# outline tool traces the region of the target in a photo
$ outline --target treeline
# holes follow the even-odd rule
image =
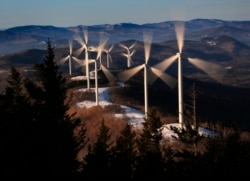
[[[21,77],[20,73],[13,65],[11,69],[5,90],[1,95],[0,104],[0,162],[1,178],[50,178],[93,179],[102,178],[143,179],[193,178],[249,178],[247,166],[250,162],[250,140],[242,140],[236,128],[231,134],[214,137],[203,137],[198,131],[187,124],[184,129],[172,128],[177,136],[173,138],[184,147],[173,148],[171,141],[165,142],[162,135],[162,122],[156,110],[151,111],[143,124],[143,130],[135,130],[128,122],[124,127],[116,140],[112,142],[110,130],[103,119],[96,135],[97,139],[94,144],[88,144],[86,137],[87,128],[83,121],[78,118],[75,113],[69,114],[69,106],[67,100],[67,86],[66,81],[55,61],[54,47],[51,46],[51,41],[47,40],[47,54],[42,64],[34,64],[34,78]],[[83,149],[87,149],[87,153],[79,160],[78,153]],[[197,148],[200,143],[206,148],[202,151]]]

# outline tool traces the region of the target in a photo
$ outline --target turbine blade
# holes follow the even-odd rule
[[[59,63],[62,64],[64,64],[66,61],[67,60],[69,59],[69,55],[67,55],[67,56],[61,59],[60,59]]]
[[[136,43],[135,41],[128,49],[131,49],[135,47]]]
[[[75,34],[75,40],[82,46],[80,48],[76,50],[75,55],[78,56],[79,56],[86,47],[86,44],[85,43],[79,35],[78,33],[76,36]]]
[[[120,42],[119,46],[127,50],[128,48],[128,47],[121,43]]]
[[[128,57],[128,54],[124,53],[122,53],[123,56]]]
[[[88,31],[86,26],[83,30],[84,34],[84,39],[86,46],[88,43]]]
[[[153,67],[162,71],[163,72],[178,58],[178,54],[175,55],[165,59],[161,62],[153,66]]]
[[[125,82],[135,75],[137,73],[143,68],[144,68],[144,64],[137,66],[126,70],[119,73],[117,77],[118,77],[118,79],[124,82]]]
[[[71,56],[72,54],[72,40],[69,40],[69,52]]]
[[[182,51],[184,44],[184,21],[177,21],[174,23],[176,35],[178,48],[179,49],[179,53],[182,53]]]
[[[130,56],[133,56],[135,54],[136,50],[134,48],[130,54]]]
[[[117,79],[105,66],[101,65],[101,69],[105,75],[106,77],[109,81],[109,82],[113,82],[117,80]]]
[[[213,79],[217,81],[222,83],[224,74],[225,74],[225,69],[221,66],[220,65],[205,61],[201,59],[195,58],[188,58],[188,61],[198,68],[200,69]]]
[[[152,68],[151,70],[154,74],[155,75],[158,77],[166,84],[172,89],[174,89],[177,83],[177,79],[172,76],[161,71],[155,68]],[[150,81],[154,81],[150,83],[152,83],[156,80],[155,76],[153,80]]]
[[[101,38],[99,42],[99,48],[100,46],[103,50],[108,40],[107,38],[105,39]]]
[[[78,56],[82,53],[85,48],[83,46],[81,47],[75,51],[75,55]]]
[[[148,73],[147,71],[148,79],[148,84],[150,85],[154,84],[153,83],[157,78],[156,74],[153,72],[152,67],[151,67],[147,69]]]
[[[84,64],[83,63],[83,60],[81,60],[76,57],[72,56],[72,59],[76,61],[74,62],[76,62],[80,65]]]
[[[111,52],[114,47],[113,43],[110,48],[109,47],[108,52]]]
[[[152,37],[152,33],[150,32],[145,32],[143,33],[144,47],[145,58],[145,62],[147,65],[150,55],[151,47]]]
[[[163,73],[159,76],[162,80],[162,81],[172,89],[174,89],[176,87],[177,83],[177,79],[176,78],[171,76],[171,75],[164,73]]]
[[[79,66],[86,66],[86,60],[82,60],[78,59],[77,59],[76,63],[77,62]],[[88,64],[94,63],[95,61],[95,59],[88,59]],[[75,60],[76,60],[76,59],[75,58]]]
[[[97,58],[95,59],[99,59],[100,58],[102,53],[102,49],[99,47],[98,46],[97,54]]]
[[[82,38],[81,38],[79,34],[77,34],[75,35],[75,39],[81,46],[85,47],[86,45]]]

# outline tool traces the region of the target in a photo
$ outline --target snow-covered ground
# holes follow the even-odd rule
[[[124,109],[125,114],[118,113],[120,114],[115,114],[115,117],[120,118],[124,116],[130,119],[131,124],[139,128],[143,127],[141,123],[144,121],[144,116],[145,116],[143,112],[137,109],[123,105],[119,105]],[[103,107],[109,105],[113,104],[110,100],[108,92],[109,88],[107,87],[103,87],[105,88],[98,88],[99,96],[99,105]],[[96,102],[86,100],[86,101],[76,103],[79,108],[84,108],[82,107],[88,108],[94,106],[96,106]],[[87,89],[85,88],[84,89],[80,89],[77,91],[86,91]],[[91,88],[90,87],[91,91],[95,91],[95,88]]]
[[[119,105],[124,109],[125,113],[123,114],[114,114],[117,118],[125,116],[128,118],[131,124],[132,125],[138,128],[142,128],[142,124],[144,121],[145,113],[137,109],[127,106],[123,105]],[[99,102],[98,100],[99,106],[103,107],[109,105],[113,104],[110,99],[109,97],[108,90],[109,92],[109,87],[99,87],[98,90]],[[179,127],[179,123],[173,123],[169,124],[163,125],[162,133],[163,137],[167,138],[171,138],[172,136],[170,135],[175,135],[170,128],[170,126],[177,127]],[[78,102],[77,105],[80,108],[84,108],[82,107],[89,108],[93,106],[97,106],[96,101],[92,101],[86,100],[87,101]],[[200,127],[198,128],[199,134],[206,136],[214,136],[217,134],[212,131],[204,128]],[[88,89],[84,88],[82,89],[78,89],[78,91],[85,91]],[[83,76],[78,76],[77,79],[82,79],[85,77]],[[122,83],[118,83],[119,86],[123,87],[125,85]],[[91,91],[95,91],[95,88],[90,88]],[[76,80],[76,77],[73,79]]]

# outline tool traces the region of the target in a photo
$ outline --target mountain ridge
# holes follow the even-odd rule
[[[13,53],[22,50],[31,48],[44,49],[44,46],[41,46],[41,42],[45,41],[49,38],[58,46],[66,46],[69,39],[74,39],[75,34],[83,34],[82,30],[86,27],[88,28],[89,40],[93,42],[99,42],[100,36],[108,37],[110,42],[115,43],[132,39],[139,41],[143,39],[142,35],[144,31],[151,31],[153,34],[153,42],[159,42],[176,39],[174,24],[175,21],[164,21],[165,22],[139,24],[129,23],[108,24],[92,25],[91,26],[81,25],[65,27],[59,27],[51,25],[33,25],[19,26],[6,29],[0,31],[0,54]],[[193,19],[188,21],[184,21],[185,25],[185,39],[194,40],[199,40],[205,37],[211,37],[216,38],[223,35],[230,36],[250,46],[250,21],[228,21],[216,19]]]

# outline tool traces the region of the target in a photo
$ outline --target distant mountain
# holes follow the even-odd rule
[[[74,39],[74,35],[79,33],[82,34],[83,25],[72,27],[37,26],[31,25],[15,27],[0,31],[0,54],[14,53],[18,51],[32,48],[41,49],[45,48],[43,42],[49,38],[59,47],[66,47],[69,39]],[[142,41],[142,35],[144,31],[151,31],[153,34],[153,42],[162,42],[175,39],[176,37],[174,27],[174,21],[165,21],[165,22],[145,24],[140,25],[129,23],[123,23],[111,25],[112,24],[107,24],[88,26],[89,42],[95,43],[99,42],[100,35],[108,37],[110,43],[116,43],[122,41],[131,40]],[[228,21],[213,19],[193,19],[185,22],[185,40],[200,40],[203,38],[208,37],[217,38],[221,36],[229,36],[247,45],[250,45],[250,21]]]
[[[219,81],[214,79],[208,73],[195,66],[188,61],[188,58],[197,58],[204,61],[203,65],[208,69],[212,69],[220,67],[220,72],[217,72],[220,78],[219,83],[222,83],[226,85],[241,87],[250,87],[249,66],[250,68],[250,47],[247,45],[229,36],[221,36],[217,38],[208,37],[200,39],[199,41],[195,40],[185,40],[182,52],[183,68],[183,75],[186,77],[203,81],[212,82]],[[36,62],[42,62],[46,54],[46,50],[35,49],[23,50],[12,54],[8,54],[0,57],[0,67],[7,69],[12,65],[15,65],[19,67],[29,67]],[[110,67],[112,69],[122,70],[127,67],[127,58],[121,55],[125,50],[118,45],[121,43],[128,46],[136,42],[135,49],[136,51],[132,58],[133,62],[132,66],[144,63],[144,45],[143,41],[129,40],[114,43],[114,47],[110,53],[112,60]],[[175,55],[178,51],[176,40],[169,40],[161,42],[153,42],[151,46],[151,50],[149,64],[154,65],[171,56]],[[56,60],[59,62],[62,58],[67,56],[69,51],[68,47],[56,47],[55,50]],[[173,76],[177,77],[177,61],[166,70],[166,72]],[[80,73],[84,70],[73,60],[73,72]],[[61,65],[66,74],[68,72],[68,62]],[[102,53],[102,63],[107,66],[106,61],[106,54]],[[89,52],[89,58],[96,58],[96,53],[92,52]],[[84,51],[78,58],[80,59],[84,59]],[[78,48],[73,48],[73,54],[77,49]]]
[[[188,62],[188,58],[198,58],[203,60],[209,62],[206,66],[211,66],[216,63],[223,68],[223,83],[231,86],[250,87],[250,79],[249,75],[250,61],[250,21],[227,21],[212,19],[196,19],[185,22],[185,35],[184,46],[182,51],[183,67],[184,76],[205,81],[214,81],[203,71]],[[88,26],[88,43],[91,45],[98,45],[100,38],[104,37],[108,38],[108,45],[114,45],[111,55],[113,60],[112,63],[112,68],[122,69],[127,67],[127,58],[121,55],[125,50],[118,45],[121,43],[128,46],[136,42],[135,48],[136,52],[133,56],[133,65],[143,64],[144,60],[143,32],[150,31],[153,33],[153,39],[150,56],[149,64],[155,64],[177,53],[178,51],[175,32],[174,21],[167,21],[165,22],[155,23],[139,25],[130,23],[124,23],[112,25],[108,24]],[[15,27],[0,31],[0,66],[6,69],[11,65],[15,65],[28,67],[35,62],[41,62],[45,55],[47,46],[45,42],[50,38],[54,44],[56,53],[56,57],[58,61],[69,54],[68,39],[74,39],[77,34],[83,37],[83,33],[84,25],[72,27],[36,26],[25,26]],[[177,63],[173,63],[165,72],[177,77]],[[73,41],[73,54],[80,46],[77,41]],[[61,65],[67,73],[68,71],[68,64]],[[75,71],[81,72],[82,70],[79,66],[74,66]],[[90,58],[96,58],[96,53],[90,53]],[[103,52],[103,64],[105,64],[106,54]],[[83,53],[78,58],[83,59]]]

